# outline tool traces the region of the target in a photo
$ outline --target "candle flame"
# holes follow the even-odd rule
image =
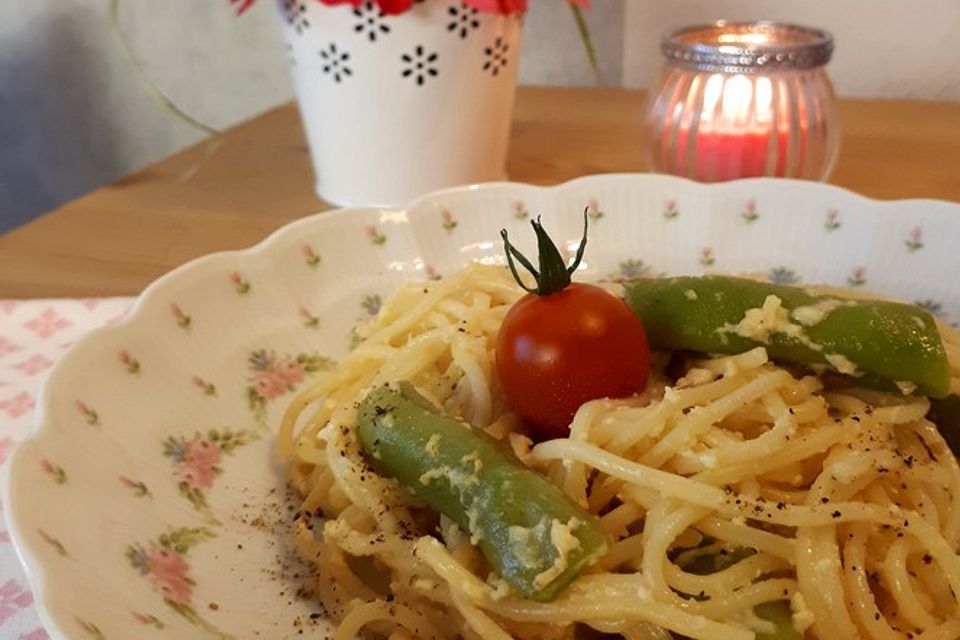
[[[724,81],[722,74],[713,74],[708,79],[705,86],[704,95],[704,103],[703,110],[704,114],[707,118],[711,117],[722,94]]]
[[[757,77],[741,75],[727,76],[718,73],[710,76],[704,85],[702,116],[703,123],[738,127],[743,127],[757,124],[768,125],[773,121],[772,105],[773,89],[771,80],[766,77]],[[717,109],[719,104],[720,109],[718,114]]]
[[[746,76],[738,74],[731,77],[725,83],[722,100],[722,107],[724,118],[734,123],[745,123],[749,118],[750,108],[753,96],[753,84]]]

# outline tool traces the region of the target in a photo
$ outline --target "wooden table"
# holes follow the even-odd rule
[[[0,298],[58,296],[78,297],[134,294],[159,275],[188,260],[210,252],[253,245],[276,228],[303,215],[330,208],[314,196],[307,149],[295,105],[288,103],[231,129],[214,155],[187,181],[182,176],[204,156],[204,145],[196,146],[73,201],[0,238]],[[935,198],[960,201],[960,103],[845,100],[840,102],[842,137],[840,160],[830,181],[875,198]],[[515,181],[552,185],[583,174],[644,170],[640,142],[642,92],[606,89],[555,89],[524,87],[518,91],[507,174]]]

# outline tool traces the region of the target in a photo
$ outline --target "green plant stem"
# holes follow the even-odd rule
[[[126,62],[130,66],[142,88],[167,112],[188,125],[211,136],[205,147],[204,157],[182,175],[181,179],[185,181],[190,179],[199,169],[201,165],[211,157],[223,141],[223,135],[221,131],[203,123],[192,117],[177,105],[170,97],[165,94],[149,76],[134,55],[132,50],[123,35],[119,23],[119,8],[120,0],[109,0],[109,16],[111,33]]]
[[[595,82],[598,86],[602,84],[602,77],[600,71],[594,46],[585,20],[582,11],[578,5],[568,2],[568,4],[574,19],[582,42],[595,78]]]

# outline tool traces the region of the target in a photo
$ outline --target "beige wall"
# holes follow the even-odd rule
[[[200,134],[159,109],[139,84],[111,38],[107,17],[108,0],[0,0],[0,232],[81,194],[199,140]],[[215,127],[225,127],[292,98],[273,0],[261,0],[241,18],[235,17],[227,0],[121,0],[121,28],[149,76],[192,116]],[[589,84],[593,80],[568,9],[561,0],[531,0],[520,72],[521,82],[536,84]],[[597,0],[588,17],[596,36],[604,78],[617,85],[621,79],[623,0]]]
[[[106,14],[108,0],[0,0],[0,232],[196,141],[200,135],[158,108],[141,88],[111,39]],[[606,85],[648,86],[660,63],[657,45],[661,33],[670,26],[719,18],[775,18],[808,23],[832,29],[838,38],[837,55],[829,70],[842,95],[960,99],[960,0],[594,0],[588,16]],[[152,78],[192,115],[214,126],[224,128],[292,97],[272,0],[262,0],[242,18],[235,18],[227,0],[123,0],[121,28]],[[530,0],[519,79],[526,84],[585,85],[593,81],[566,5],[560,0]]]
[[[673,27],[722,19],[737,20],[769,19],[795,22],[825,28],[834,34],[836,41],[835,56],[828,70],[840,96],[960,100],[960,0],[626,0],[624,27],[624,51],[623,78],[625,86],[646,87],[652,82],[660,63],[658,46],[661,34]]]

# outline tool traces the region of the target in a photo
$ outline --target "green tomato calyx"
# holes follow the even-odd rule
[[[583,234],[572,264],[567,266],[558,248],[543,228],[539,216],[530,222],[537,237],[539,269],[535,268],[523,254],[510,243],[506,229],[501,229],[500,234],[504,242],[504,248],[511,273],[521,288],[530,293],[540,296],[548,296],[563,290],[571,283],[571,277],[581,262],[586,247],[588,222],[587,210],[585,208]],[[533,276],[536,286],[532,287],[526,285],[518,272],[515,259]]]

